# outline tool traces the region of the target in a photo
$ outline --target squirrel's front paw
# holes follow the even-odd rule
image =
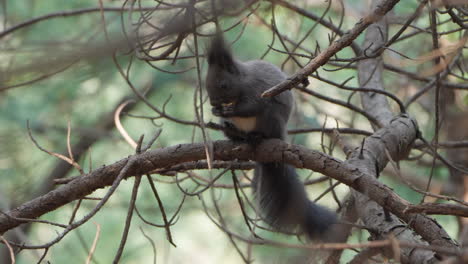
[[[222,114],[223,112],[221,108],[222,107],[212,107],[211,112],[212,110],[212,114],[216,116],[220,117],[224,116]]]
[[[222,116],[227,118],[229,117],[233,117],[235,115],[234,108],[232,107],[223,107],[222,110],[221,116],[222,114]]]
[[[247,134],[239,130],[231,123],[227,121],[223,122],[224,129],[223,130],[224,134],[230,139],[237,142],[242,142],[246,141],[247,135]]]
[[[247,134],[247,138],[246,139],[249,144],[253,145],[257,145],[265,138],[262,133],[256,132],[251,132]]]

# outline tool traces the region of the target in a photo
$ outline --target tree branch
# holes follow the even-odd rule
[[[373,200],[405,221],[419,234],[431,244],[455,249],[457,245],[449,237],[445,230],[432,219],[424,215],[418,214],[407,214],[406,209],[411,204],[399,196],[373,176],[365,173],[357,167],[344,162],[320,152],[308,149],[303,146],[291,145],[279,140],[266,140],[255,149],[246,144],[238,144],[228,141],[217,141],[213,143],[213,150],[214,158],[218,160],[253,160],[264,162],[282,161],[293,165],[297,167],[310,169],[329,176],[367,195]],[[153,150],[138,155],[123,159],[111,165],[101,167],[88,174],[78,178],[42,196],[28,202],[7,213],[16,218],[36,218],[46,213],[54,210],[72,201],[83,197],[98,189],[111,185],[130,158],[135,163],[127,172],[125,177],[144,174],[156,169],[169,167],[184,162],[201,160],[206,157],[204,143],[182,144],[170,147]],[[366,140],[387,149],[394,160],[399,160],[403,158],[402,153],[407,153],[410,145],[416,136],[417,127],[414,121],[406,117],[400,117],[391,122],[389,126],[379,130]],[[25,222],[4,216],[0,216],[0,234]],[[387,144],[395,140],[399,141],[395,144]]]
[[[303,82],[312,73],[320,67],[328,62],[331,57],[344,48],[352,44],[355,39],[370,25],[379,20],[399,2],[399,0],[387,0],[379,6],[372,12],[368,15],[360,20],[351,30],[336,41],[332,43],[329,47],[319,54],[309,63],[306,66],[284,81],[266,91],[261,95],[264,97],[269,97],[274,96]]]

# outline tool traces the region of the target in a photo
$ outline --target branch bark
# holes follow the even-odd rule
[[[429,240],[427,235],[420,234],[426,231],[419,226],[413,226],[414,230],[426,239],[426,241],[421,240],[412,230],[408,229],[407,224],[411,222],[397,214],[394,215],[367,197],[358,192],[352,191],[358,215],[367,227],[378,232],[371,233],[371,238],[375,240],[385,239],[392,233],[398,240],[409,241],[415,244],[427,245],[427,241],[433,245],[439,245],[439,243],[443,243],[441,239]],[[405,133],[395,134],[395,138],[389,138],[389,141],[385,141],[385,145],[374,144],[366,139],[362,146],[353,152],[347,162],[356,166],[377,179],[389,161],[388,153],[397,153],[404,155],[406,154],[399,149],[400,137],[406,137]],[[383,72],[383,59],[380,55],[359,61],[358,66],[358,78],[360,87],[381,90],[385,89],[382,76]],[[379,124],[389,127],[393,122],[393,114],[390,108],[387,98],[382,94],[367,92],[360,94],[363,108],[367,113],[377,120]],[[368,27],[365,34],[365,38],[362,49],[371,54],[376,54],[384,46],[387,41],[388,35],[388,24],[385,16],[382,19]],[[417,248],[411,248],[402,248],[399,255],[397,256],[402,263],[432,263],[436,262],[435,253],[430,251]],[[371,9],[376,8],[385,3],[385,1],[372,1]],[[384,250],[381,253],[389,258],[395,257],[393,252]],[[392,160],[401,160],[402,157],[395,159],[392,156]],[[397,150],[389,150],[388,147],[392,147]],[[379,128],[373,125],[374,130]]]
[[[373,200],[405,221],[419,234],[431,244],[453,249],[458,247],[436,221],[424,215],[418,214],[408,214],[405,210],[411,204],[397,195],[390,188],[378,181],[375,177],[364,172],[358,167],[346,163],[318,151],[311,150],[299,145],[291,145],[279,140],[266,140],[255,149],[246,144],[238,144],[228,141],[217,141],[213,143],[214,160],[254,160],[262,162],[282,161],[293,165],[297,167],[310,169],[329,176],[367,195]],[[11,216],[18,218],[36,218],[46,213],[54,210],[72,201],[83,197],[98,189],[110,186],[132,155],[109,166],[104,166],[72,181],[42,196],[28,202],[7,213]],[[170,167],[179,163],[204,159],[206,157],[204,143],[182,144],[170,147],[152,150],[138,155],[134,160],[134,164],[129,168],[125,177],[144,174],[156,169]],[[382,148],[388,149],[394,160],[399,160],[403,157],[401,153],[406,153],[411,143],[416,138],[417,124],[409,118],[402,116],[391,122],[389,126],[379,130],[366,140],[370,144],[381,145]],[[25,222],[7,216],[0,215],[0,234],[1,234]],[[397,144],[386,144],[396,140]]]

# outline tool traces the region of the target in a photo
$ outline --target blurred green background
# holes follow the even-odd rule
[[[71,124],[71,145],[75,144],[85,137],[100,137],[78,161],[85,171],[109,164],[133,154],[133,150],[115,129],[106,130],[101,127],[103,117],[113,113],[119,101],[133,93],[117,70],[111,58],[104,56],[87,56],[62,72],[46,79],[0,93],[0,209],[5,211],[34,197],[58,163],[57,159],[37,149],[28,135],[26,124],[29,119],[33,136],[43,148],[66,155],[67,122]],[[141,230],[155,242],[157,263],[241,263],[240,258],[227,237],[208,219],[199,199],[206,201],[211,214],[213,210],[213,198],[217,199],[228,226],[240,234],[249,236],[233,189],[206,190],[200,197],[187,197],[176,223],[171,228],[176,247],[171,246],[166,238],[165,229],[146,225],[135,215],[121,263],[152,263],[154,253],[150,243]],[[1,87],[32,80],[42,72],[59,70],[60,60],[68,54],[75,54],[81,49],[88,51],[105,43],[99,11],[75,16],[58,17],[27,27],[0,39]],[[92,263],[111,263],[119,245],[134,178],[123,182],[107,204],[93,219],[68,235],[50,249],[45,259],[53,263],[84,263],[99,225],[101,229]],[[196,69],[176,75],[156,70],[143,61],[124,54],[118,54],[118,61],[125,68],[132,62],[130,73],[132,81],[139,90],[151,87],[149,101],[160,108],[168,100],[166,112],[174,117],[189,121],[196,121],[193,103],[198,85]],[[150,108],[140,102],[122,117],[123,126],[135,140],[143,133],[147,141],[161,127],[162,132],[153,148],[202,141],[200,129],[163,119],[150,120],[139,116],[158,117]],[[297,109],[290,123],[291,128],[322,127],[336,127],[335,117],[339,117],[340,128],[352,123],[354,127],[371,131],[370,126],[365,119],[337,106],[296,93]],[[7,0],[3,6],[2,17],[6,22],[3,29],[42,15],[80,9],[98,7],[98,2],[90,0],[74,1],[45,0],[41,1],[21,1]],[[272,32],[252,15],[226,34],[226,40],[235,41],[232,47],[237,57],[243,60],[261,58],[272,41]],[[277,7],[275,17],[279,32],[293,39],[300,39],[315,22],[292,16],[291,12]],[[284,263],[287,259],[305,254],[299,250],[254,245],[252,249],[253,258],[260,263]],[[147,220],[162,224],[161,214],[147,182],[144,178],[138,196],[137,207]],[[174,214],[183,196],[177,184],[155,182],[169,217]],[[36,223],[28,233],[28,244],[46,243],[55,237],[60,228]],[[349,15],[344,18],[342,29],[350,29],[366,10],[365,1],[344,1]],[[304,43],[312,52],[318,42],[322,50],[327,47],[329,31],[319,25]],[[392,178],[383,176],[382,180],[410,202],[419,202],[421,196]],[[179,71],[197,66],[194,58],[175,61],[158,61],[155,65],[168,71]],[[310,88],[330,96],[346,100],[349,94],[311,78]],[[416,106],[409,111],[417,118],[425,136],[433,134],[432,117]],[[42,217],[47,220],[64,223],[70,219],[76,201]],[[309,133],[291,137],[295,143],[322,150],[320,134]],[[327,65],[318,71],[321,76],[340,82],[356,74],[354,70],[326,71],[335,67]],[[106,12],[109,33],[119,36],[121,25],[120,12]],[[36,263],[44,250],[25,250],[18,254],[17,263]],[[403,41],[393,47],[415,57],[421,54],[420,48]],[[326,1],[309,1],[305,8],[320,16],[326,9]],[[417,1],[402,1],[395,10],[396,15],[405,15],[417,6]],[[457,232],[454,217],[436,217],[452,236]],[[270,50],[264,59],[281,66],[286,55]],[[95,200],[84,200],[76,217],[82,217],[97,204]],[[325,182],[308,187],[311,198],[315,198],[329,185]],[[296,238],[260,231],[262,236],[287,242],[297,242]],[[258,11],[264,21],[270,22],[272,18],[268,3],[263,3]],[[399,77],[395,74],[385,74],[385,83],[395,92]],[[403,163],[404,168],[415,174],[428,175],[428,169]],[[194,48],[194,38],[190,35],[183,44],[180,55],[191,55],[186,45]],[[334,5],[326,16],[336,23],[340,18],[340,11]],[[220,22],[227,29],[247,14],[234,18],[225,18]],[[332,195],[328,194],[319,202],[329,207],[336,208]],[[442,168],[435,171],[435,179],[442,181],[447,178],[448,171]],[[204,109],[205,122],[216,121],[206,103]],[[298,69],[290,60],[283,68],[289,75]],[[232,178],[227,174],[218,180],[218,184],[232,184]],[[220,132],[209,130],[209,137],[213,140],[224,138]],[[196,171],[204,177],[216,176],[219,171]],[[318,178],[322,175],[301,170],[302,177]],[[349,48],[338,53],[340,57],[351,58],[353,54]],[[198,40],[201,53],[209,39],[201,36]],[[122,1],[103,1],[106,6],[121,7]],[[336,191],[343,199],[348,189],[340,184]],[[350,239],[354,242],[365,240],[366,234],[356,234]],[[213,25],[204,25],[199,32],[213,32]],[[91,197],[103,197],[105,189],[94,192]],[[277,38],[273,45],[275,49],[284,50]],[[332,154],[341,159],[345,158],[341,151],[335,150]],[[183,183],[183,188],[190,188],[195,185],[188,180]],[[349,259],[356,252],[348,251],[342,259]],[[173,181],[171,177],[153,176],[164,181]],[[428,25],[428,19],[417,21],[423,27]],[[154,6],[154,1],[142,1],[145,6]],[[202,58],[202,76],[207,65]],[[355,95],[351,101],[359,106],[359,101]],[[348,85],[357,86],[356,77]],[[75,169],[68,176],[80,175]],[[357,143],[361,137],[349,137]],[[427,34],[416,38],[431,39]],[[415,65],[406,70],[419,70]],[[301,63],[307,63],[308,59],[302,58]],[[325,146],[330,141],[325,137]],[[363,42],[361,36],[356,43]],[[396,32],[397,26],[389,32]]]

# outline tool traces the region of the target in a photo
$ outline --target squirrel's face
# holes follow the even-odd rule
[[[210,66],[207,73],[206,82],[206,89],[208,93],[211,105],[214,107],[234,107],[241,95],[241,80],[239,75],[235,73],[231,73],[217,67]]]

